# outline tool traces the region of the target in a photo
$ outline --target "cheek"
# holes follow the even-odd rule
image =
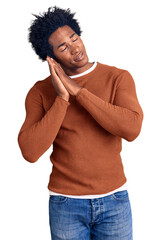
[[[53,48],[53,52],[57,62],[60,62],[61,60],[61,54],[59,52],[55,51],[54,50]]]
[[[59,62],[64,64],[64,65],[68,64],[71,60],[72,59],[70,54],[68,53],[63,53],[65,54],[60,54],[58,58],[57,57],[58,61]]]
[[[84,46],[83,42],[80,38],[80,42],[79,40],[80,45]]]

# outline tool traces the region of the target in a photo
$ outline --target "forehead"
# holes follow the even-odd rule
[[[66,26],[60,27],[55,31],[51,34],[48,40],[48,41],[51,45],[55,47],[64,42],[65,41],[69,40],[69,36],[74,32],[68,25],[64,25]]]

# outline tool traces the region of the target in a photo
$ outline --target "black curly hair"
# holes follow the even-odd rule
[[[67,25],[70,27],[80,36],[82,32],[78,23],[76,19],[73,18],[76,12],[72,13],[70,12],[70,8],[64,9],[63,9],[56,6],[52,7],[49,7],[47,12],[42,12],[44,13],[39,15],[33,14],[31,14],[37,18],[38,19],[32,20],[32,25],[28,28],[29,32],[28,37],[28,41],[32,44],[32,48],[36,53],[42,61],[45,61],[47,56],[49,56],[57,60],[53,52],[52,46],[49,44],[48,39],[52,33],[58,29],[60,27]]]

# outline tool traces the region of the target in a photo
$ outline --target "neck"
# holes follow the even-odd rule
[[[92,67],[94,63],[93,62],[91,63],[89,62],[87,63],[83,66],[79,68],[78,67],[74,69],[70,69],[65,67],[66,66],[62,66],[63,69],[68,76],[71,76],[79,74],[87,70]]]

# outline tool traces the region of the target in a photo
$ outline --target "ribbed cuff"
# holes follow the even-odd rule
[[[78,100],[82,93],[88,89],[84,88],[81,88],[78,92],[76,96],[76,100]]]
[[[62,100],[68,105],[70,105],[70,102],[66,100],[60,96],[58,96],[56,97]]]

